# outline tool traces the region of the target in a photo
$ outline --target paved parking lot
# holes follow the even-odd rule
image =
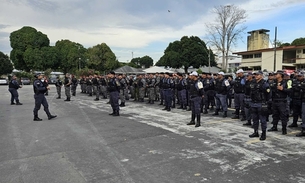
[[[251,128],[242,126],[243,122],[226,118],[211,116],[212,112],[202,117],[202,126],[198,128],[185,125],[190,119],[190,112],[174,108],[171,112],[161,111],[162,107],[156,103],[152,105],[130,101],[126,102],[126,107],[122,108],[120,117],[113,117],[108,115],[111,110],[106,100],[93,101],[94,97],[89,97],[78,92],[71,102],[65,102],[61,99],[56,99],[55,89],[53,85],[48,97],[51,113],[59,116],[49,121],[42,108],[39,112],[39,117],[44,120],[40,122],[33,121],[32,111],[34,106],[32,86],[26,86],[19,90],[21,106],[10,105],[10,95],[6,86],[0,86],[0,181],[4,183],[67,182],[75,183],[80,182],[103,182],[108,183],[133,182],[137,183],[148,182],[174,182],[243,182],[305,182],[305,174],[303,170],[305,151],[305,138],[298,138],[294,135],[299,132],[300,128],[288,129],[288,133],[285,137],[279,132],[267,133],[267,140],[262,142],[258,139],[251,139],[247,136],[253,132]]]

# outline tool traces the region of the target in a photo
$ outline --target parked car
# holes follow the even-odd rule
[[[5,78],[0,78],[0,85],[8,85],[8,80]]]
[[[30,85],[30,80],[31,79],[22,77],[21,80],[20,80],[23,85]]]

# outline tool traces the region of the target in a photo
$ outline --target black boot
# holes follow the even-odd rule
[[[119,110],[115,110],[114,114],[112,115],[115,116],[121,116],[119,114]]]
[[[290,126],[289,124],[288,127],[292,128],[293,127],[298,127],[297,122],[293,122]]]
[[[70,101],[70,97],[67,97],[67,99],[63,101]]]
[[[245,111],[241,111],[240,115],[241,113],[241,117],[242,115],[241,121],[245,121],[246,119]]]
[[[22,103],[18,102],[17,101],[16,105],[24,105]]]
[[[159,105],[163,105],[163,101],[162,99]]]
[[[39,118],[38,115],[34,115],[34,117],[33,121],[41,121],[43,120]]]
[[[262,131],[262,133],[260,139],[262,141],[266,139],[266,130]]]
[[[191,116],[191,120],[188,124],[187,122],[187,125],[195,125],[195,114],[192,114]]]
[[[13,102],[11,102],[11,105],[15,105],[15,103]]]
[[[296,133],[296,137],[301,137],[305,136],[305,128],[302,128],[301,132],[297,134]]]
[[[206,108],[203,113],[204,114],[208,114],[208,112]]]
[[[286,135],[287,134],[287,130],[285,125],[283,128],[282,126],[282,135]]]
[[[59,96],[55,99],[61,99],[61,97]]]
[[[118,106],[122,107],[125,107],[125,102],[121,102],[122,103]]]
[[[114,115],[115,114],[115,110],[113,110],[113,112],[108,115]]]
[[[201,126],[200,121],[200,116],[201,118],[200,114],[196,116],[197,118],[197,122],[195,126],[196,127],[197,127]]]
[[[161,109],[163,110],[167,110],[167,107],[163,108],[165,109]]]
[[[235,110],[235,115],[230,119],[239,119],[239,110]]]
[[[151,102],[151,100],[148,100],[147,104],[150,104]]]
[[[183,105],[183,110],[187,110],[187,105]]]
[[[183,109],[183,105],[181,103],[180,107],[176,108],[179,109]]]
[[[94,101],[99,101],[99,98],[95,98],[97,99],[94,99]]]
[[[248,136],[251,138],[258,137],[259,137],[259,134],[257,130],[254,130],[254,133]]]
[[[242,124],[245,126],[251,126],[252,124],[251,125],[251,120],[248,120],[247,123]]]
[[[223,114],[223,116],[221,117],[226,118],[227,116],[227,111],[224,111]]]
[[[150,103],[150,104],[154,104],[154,100],[153,99]]]
[[[48,120],[50,120],[57,117],[57,115],[49,115],[48,118]]]
[[[218,111],[219,113],[219,109],[216,109],[214,113],[211,115],[215,116],[219,115]]]
[[[274,131],[279,131],[277,129],[277,125],[273,125],[272,128],[268,129],[269,132]]]
[[[191,111],[191,107],[189,106],[187,109],[187,111]]]

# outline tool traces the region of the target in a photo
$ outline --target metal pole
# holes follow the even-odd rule
[[[81,58],[79,58],[79,72],[80,70],[80,66],[81,68],[80,64]]]
[[[277,38],[277,27],[275,27],[275,34],[274,47],[274,71],[276,71],[276,46],[277,42],[276,44]]]
[[[209,74],[210,72],[210,66],[211,68],[210,63],[210,46],[209,48],[209,56],[208,54],[209,61],[208,59],[209,63],[208,61],[209,67]]]

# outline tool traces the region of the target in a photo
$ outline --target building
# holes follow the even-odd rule
[[[305,45],[300,45],[298,46],[293,46],[279,47],[275,49],[271,48],[256,50],[234,53],[242,56],[242,59],[240,67],[241,68],[245,70],[265,70],[269,71],[284,70],[291,70],[304,69],[305,67]]]
[[[259,29],[261,30],[256,30],[248,32],[249,33],[247,45],[247,51],[232,53],[241,56],[241,65],[238,67],[244,70],[265,70],[269,71],[284,70],[290,70],[305,69],[305,45],[293,46],[289,46],[273,48],[269,48],[269,35],[266,33],[270,31],[265,29]]]
[[[228,55],[228,59],[227,72],[234,72],[240,67],[241,61],[241,60],[240,56],[230,55],[229,57]],[[222,61],[221,57],[216,59],[217,63],[217,67],[222,68]]]

